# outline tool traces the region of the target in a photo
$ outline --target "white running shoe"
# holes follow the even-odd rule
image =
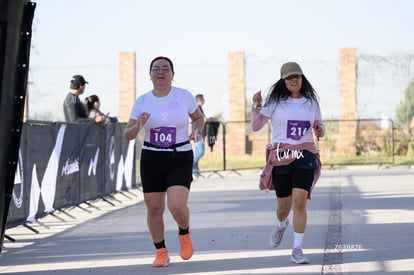
[[[288,226],[289,225],[289,221],[290,220],[286,219],[286,226],[282,229],[279,228],[277,224],[275,228],[275,229],[270,236],[269,242],[270,246],[275,247],[276,247],[281,243],[283,236],[284,232]]]
[[[301,248],[295,248],[292,250],[291,261],[291,262],[299,264],[307,264],[309,263],[309,259],[303,255],[303,252]]]

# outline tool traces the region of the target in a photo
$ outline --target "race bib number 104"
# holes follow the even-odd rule
[[[152,128],[150,131],[150,143],[156,146],[165,148],[170,147],[176,143],[176,128],[174,127],[160,127],[156,128]]]

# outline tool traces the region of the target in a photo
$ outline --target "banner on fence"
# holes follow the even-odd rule
[[[78,124],[26,122],[23,127],[19,157],[15,178],[14,188],[7,221],[8,227],[28,222],[32,222],[37,218],[62,208],[80,204],[80,203],[99,198],[118,191],[127,190],[136,187],[135,164],[135,141],[127,141],[123,136],[123,131],[125,124],[120,123],[100,124],[84,123]]]

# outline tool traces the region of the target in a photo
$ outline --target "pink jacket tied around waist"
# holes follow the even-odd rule
[[[274,166],[288,165],[289,164],[301,156],[303,150],[306,150],[316,155],[317,162],[317,166],[315,170],[313,183],[310,190],[308,194],[308,199],[312,198],[311,197],[311,193],[314,187],[320,176],[321,172],[322,165],[320,159],[319,153],[314,143],[310,142],[294,145],[282,143],[268,144],[266,148],[266,164],[261,174],[260,178],[260,182],[259,186],[260,190],[274,190],[274,186],[272,182],[272,171]],[[282,157],[279,156],[281,152],[283,152]]]

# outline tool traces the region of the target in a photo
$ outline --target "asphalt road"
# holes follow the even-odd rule
[[[47,216],[28,226],[40,231],[37,235],[26,227],[20,226],[7,230],[6,234],[17,241],[5,240],[0,260],[0,274],[117,274],[121,275],[136,274],[349,274],[414,274],[414,170],[407,167],[392,167],[385,169],[374,167],[347,168],[335,170],[324,170],[308,204],[308,223],[303,244],[304,252],[311,262],[307,265],[298,265],[290,262],[290,255],[293,243],[292,225],[288,228],[279,248],[271,248],[267,241],[275,223],[275,193],[258,190],[259,170],[237,171],[227,171],[215,173],[204,173],[203,177],[194,181],[190,196],[191,230],[195,253],[190,260],[184,261],[179,256],[177,229],[169,212],[165,213],[166,229],[166,242],[171,258],[171,264],[165,268],[155,268],[151,266],[154,255],[154,250],[146,224],[146,211],[141,192],[137,189],[117,194],[107,202],[102,200],[93,202]]]

